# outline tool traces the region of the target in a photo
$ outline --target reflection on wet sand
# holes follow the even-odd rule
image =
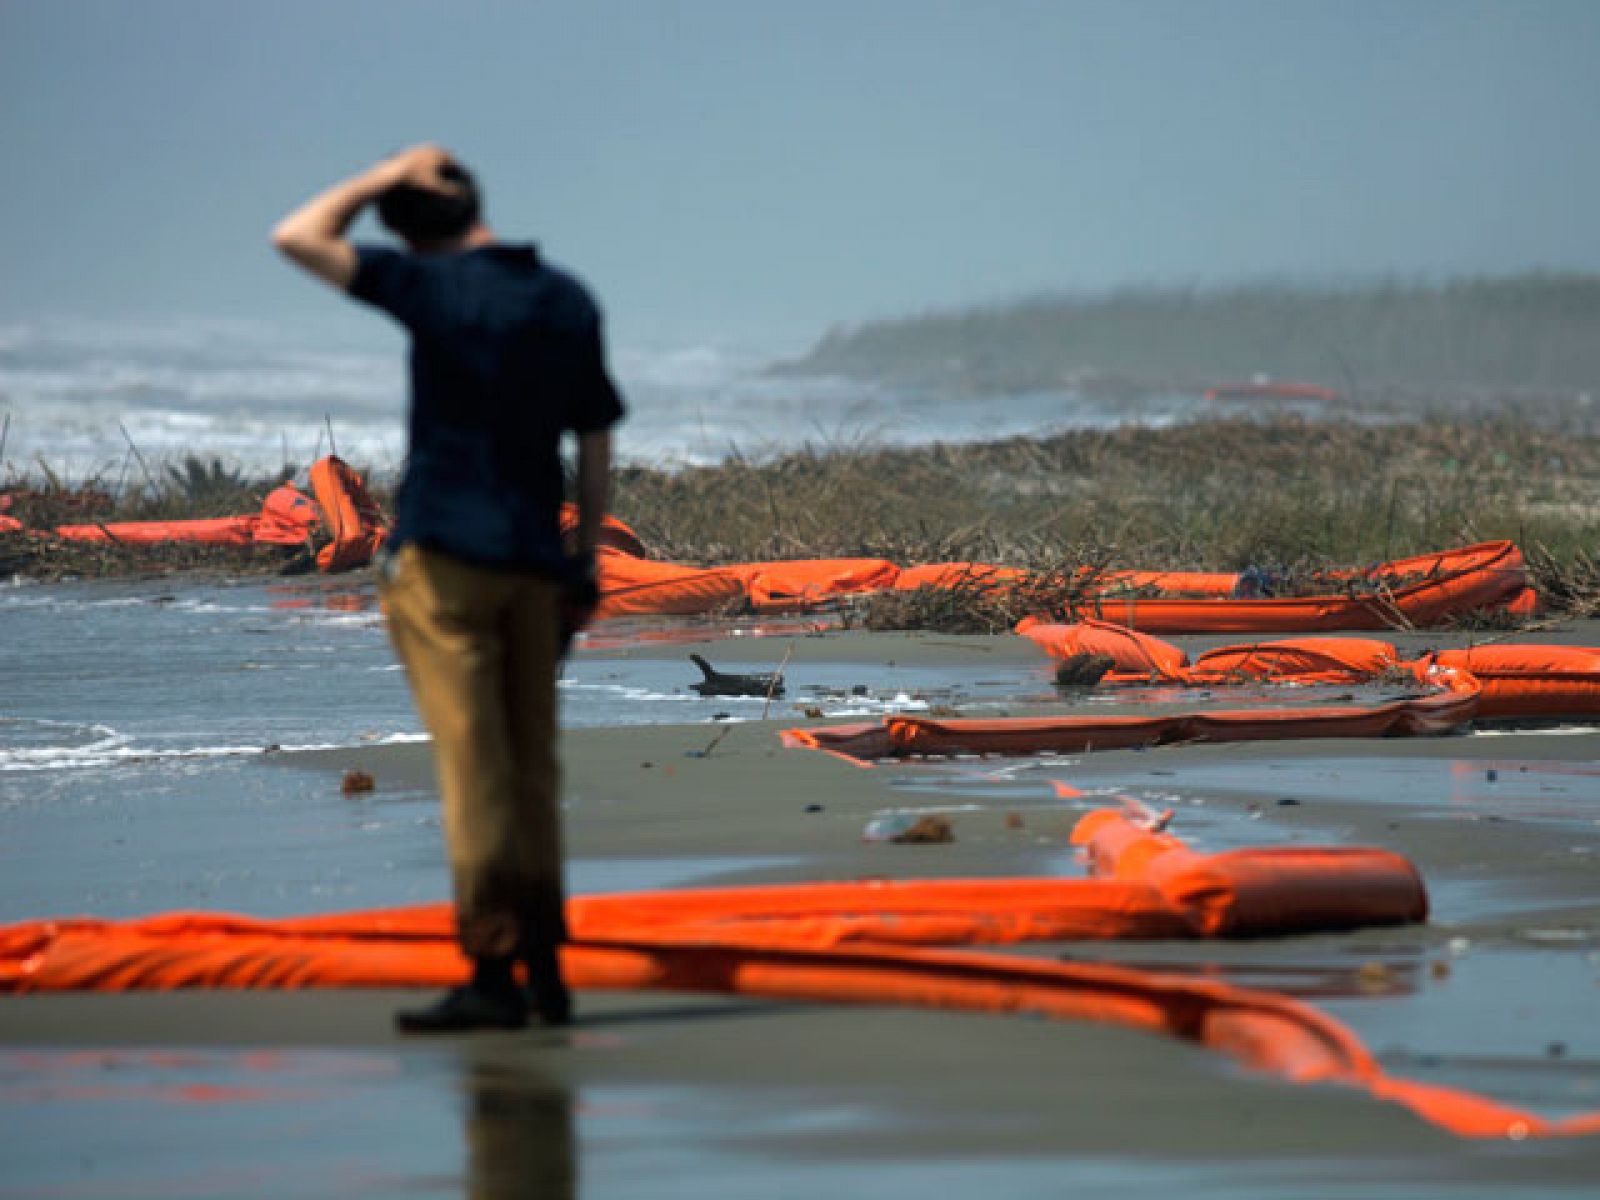
[[[562,1082],[502,1061],[485,1049],[475,1049],[467,1062],[464,1076],[468,1195],[475,1198],[522,1196],[567,1200],[577,1195],[577,1151],[571,1092]]]
[[[1187,962],[1118,957],[1117,965],[1148,971],[1215,980],[1237,986],[1268,990],[1301,998],[1343,998],[1417,994],[1422,966],[1418,961],[1391,961],[1371,956],[1358,964],[1262,962]],[[1435,979],[1448,967],[1442,958],[1432,964]],[[1070,961],[1073,955],[1062,956]]]

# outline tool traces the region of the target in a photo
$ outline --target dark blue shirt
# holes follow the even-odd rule
[[[422,256],[383,246],[358,246],[358,270],[349,294],[390,313],[411,333],[409,454],[397,499],[391,545],[414,541],[477,564],[542,573],[557,573],[565,563],[558,526],[564,479],[559,452],[562,432],[588,433],[607,429],[623,415],[623,404],[605,366],[600,313],[585,288],[572,277],[543,263],[532,245],[493,244],[456,253]]]

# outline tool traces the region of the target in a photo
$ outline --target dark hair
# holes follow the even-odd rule
[[[472,173],[458,164],[449,163],[439,169],[440,178],[455,186],[455,191],[446,193],[406,184],[395,185],[381,194],[377,202],[378,217],[386,227],[407,241],[424,243],[450,239],[465,233],[478,221],[481,210],[480,192]]]

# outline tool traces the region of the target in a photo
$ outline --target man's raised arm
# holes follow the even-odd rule
[[[366,206],[376,201],[389,188],[402,183],[443,191],[451,191],[451,185],[440,178],[440,169],[452,161],[446,151],[435,145],[421,145],[402,152],[320,193],[282,219],[272,232],[272,244],[291,261],[337,288],[348,289],[357,272],[357,250],[345,236],[349,226]]]

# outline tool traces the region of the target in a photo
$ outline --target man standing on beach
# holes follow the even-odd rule
[[[560,842],[555,681],[560,655],[596,605],[594,549],[609,490],[611,430],[624,408],[605,366],[599,311],[580,283],[546,264],[533,246],[500,242],[481,218],[479,190],[473,176],[438,146],[416,146],[313,197],[278,224],[272,241],[287,257],[322,280],[394,316],[411,334],[409,451],[380,585],[393,641],[434,746],[461,947],[474,963],[472,978],[431,1006],[396,1014],[402,1031],[435,1032],[522,1027],[532,1007],[547,1025],[567,1024],[572,1003],[559,973],[557,950],[566,937]],[[578,526],[570,555],[558,529],[563,489],[560,443],[564,430],[576,434]],[[355,245],[345,236],[350,224],[370,205],[407,248]],[[518,960],[527,968],[527,993],[514,978]]]

